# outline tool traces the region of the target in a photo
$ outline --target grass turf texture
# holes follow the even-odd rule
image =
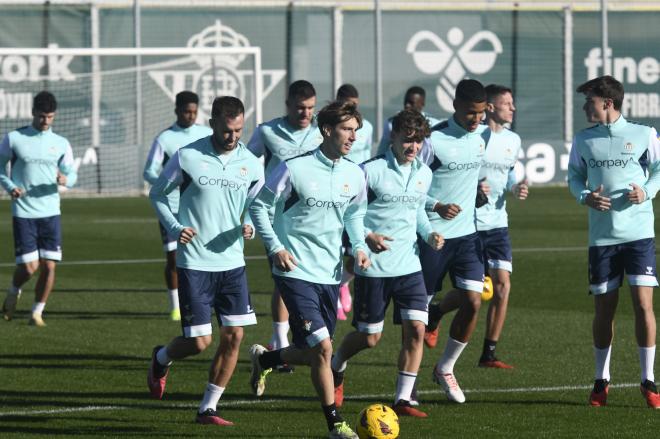
[[[180,334],[179,324],[168,321],[162,262],[74,265],[73,261],[163,259],[153,211],[145,198],[119,199],[63,200],[64,262],[58,268],[55,290],[44,313],[47,329],[27,326],[34,281],[26,286],[13,322],[0,321],[0,437],[205,437],[211,435],[246,438],[326,437],[325,423],[305,366],[290,375],[270,374],[264,399],[254,400],[248,387],[250,344],[267,342],[271,332],[269,305],[272,284],[259,241],[247,243],[246,254],[257,257],[248,261],[248,280],[260,325],[247,327],[237,370],[219,405],[221,415],[237,423],[234,427],[199,426],[193,422],[207,379],[207,372],[215,345],[199,356],[174,363],[163,401],[150,400],[145,382],[152,347]],[[608,408],[594,409],[586,405],[593,375],[591,328],[593,300],[587,295],[586,208],[577,206],[565,188],[535,188],[526,203],[511,201],[509,206],[515,265],[508,320],[498,348],[499,357],[517,367],[511,371],[476,368],[482,346],[485,306],[472,341],[454,369],[468,399],[465,405],[450,405],[439,387],[430,382],[431,369],[444,345],[451,316],[443,321],[438,348],[426,351],[419,377],[420,399],[429,419],[401,419],[401,437],[592,437],[596,436],[655,437],[660,413],[647,409],[638,389],[639,367],[628,287],[621,290],[611,368],[613,381]],[[389,311],[382,344],[350,361],[345,382],[346,401],[341,413],[353,425],[360,410],[372,402],[392,403],[400,338],[399,329],[392,326]],[[0,287],[8,286],[14,265],[9,203],[3,200],[0,204]],[[352,328],[348,322],[339,322],[336,340]]]

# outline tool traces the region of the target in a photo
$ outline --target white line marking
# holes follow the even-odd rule
[[[568,385],[566,386],[542,387],[512,388],[472,389],[463,390],[466,393],[480,394],[493,393],[535,393],[591,390],[592,385]],[[0,417],[21,416],[28,416],[48,414],[62,414],[76,412],[87,412],[103,410],[120,410],[140,408],[138,407],[130,406],[112,405],[114,406],[95,406],[64,408],[47,410],[17,411],[0,413]],[[271,399],[231,400],[223,400],[219,403],[221,407],[228,407],[250,405],[277,405],[284,401],[275,397]],[[373,394],[354,396],[346,396],[345,400],[379,399],[392,398],[394,393],[386,393],[384,394]],[[610,384],[610,388],[631,388],[639,386],[637,383]],[[197,408],[199,404],[177,404],[167,405],[167,407],[174,408]],[[439,388],[435,390],[426,390],[418,391],[419,394],[438,394],[443,391]]]

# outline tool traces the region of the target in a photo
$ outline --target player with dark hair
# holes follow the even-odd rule
[[[273,119],[258,126],[247,145],[248,149],[258,157],[264,156],[265,174],[267,179],[279,163],[314,149],[320,145],[322,138],[314,118],[314,111],[316,103],[316,92],[312,84],[304,80],[299,80],[292,83],[289,87],[286,102],[286,115]],[[288,334],[289,330],[288,312],[275,285],[271,301],[271,309],[273,330],[271,339],[269,343],[269,348],[280,349],[289,346]],[[281,372],[288,372],[294,369],[288,366],[283,366],[277,369]],[[274,213],[270,211],[271,221]]]
[[[486,92],[481,83],[472,79],[464,79],[458,84],[454,101],[455,112],[450,119],[435,126],[428,143],[421,149],[420,158],[433,170],[433,178],[426,206],[432,228],[446,239],[445,246],[438,252],[419,238],[420,256],[429,303],[437,291],[441,290],[444,277],[449,273],[455,289],[445,294],[438,306],[443,314],[454,309],[458,309],[451,324],[448,341],[443,354],[433,370],[433,380],[441,385],[450,401],[462,403],[466,400],[453,372],[455,364],[470,338],[476,326],[483,288],[484,272],[483,254],[475,223],[475,202],[481,165],[485,151],[485,143],[480,134],[483,129],[481,122],[487,109]]]
[[[588,206],[589,232],[589,273],[590,293],[594,296],[595,312],[592,326],[595,358],[595,383],[589,398],[591,406],[606,406],[610,379],[610,361],[614,319],[624,272],[628,278],[635,317],[635,329],[641,372],[640,390],[650,408],[660,408],[660,399],[654,379],[654,367],[656,336],[656,322],[653,307],[653,289],[657,286],[654,229],[654,215],[652,201],[660,187],[660,140],[654,128],[627,121],[621,113],[624,91],[622,84],[611,76],[603,76],[587,81],[576,89],[586,97],[583,108],[588,122],[597,124],[579,132],[574,139],[569,159],[568,180],[570,190],[580,204]]]
[[[425,116],[431,128],[432,128],[442,121],[433,117],[423,111],[425,106],[426,92],[421,86],[413,86],[406,90],[404,97],[404,109],[412,109],[419,112]],[[389,118],[383,129],[383,133],[377,151],[378,155],[384,154],[390,146],[391,137],[390,133],[392,129],[392,118]]]
[[[319,148],[281,163],[273,171],[249,210],[255,226],[266,246],[273,263],[272,271],[275,282],[289,311],[289,320],[293,335],[293,346],[270,351],[259,345],[251,346],[252,373],[250,383],[256,396],[264,394],[266,376],[272,368],[282,364],[310,365],[311,378],[320,400],[327,423],[330,438],[358,438],[338,412],[335,404],[333,380],[331,369],[332,344],[331,340],[336,324],[338,290],[342,267],[341,234],[345,227],[352,243],[357,266],[366,271],[370,264],[366,249],[363,221],[367,202],[365,176],[359,166],[344,158],[349,153],[361,124],[361,115],[352,104],[345,102],[333,102],[322,109],[316,118],[324,140]],[[268,213],[274,209],[275,214],[272,224]]]
[[[369,121],[363,118],[362,121],[362,127],[358,130],[356,140],[351,147],[351,151],[346,158],[358,164],[367,160],[371,157],[371,153],[373,141],[373,126]],[[343,320],[347,319],[346,314],[350,312],[352,308],[352,299],[349,287],[350,282],[354,276],[353,269],[354,261],[350,254],[350,249],[347,249],[348,256],[343,273],[339,292],[338,319]],[[357,108],[359,104],[359,94],[357,88],[351,84],[343,84],[337,91],[337,100],[350,102],[354,104]],[[347,240],[344,236],[345,245]]]
[[[6,134],[0,144],[0,183],[12,199],[12,210],[16,268],[3,305],[4,320],[12,320],[21,292],[21,288],[39,269],[39,275],[35,288],[35,297],[29,324],[41,327],[46,326],[42,314],[54,284],[56,263],[62,259],[59,186],[73,187],[77,179],[76,168],[71,147],[67,139],[54,133],[51,128],[56,114],[57,104],[55,96],[51,92],[41,91],[33,98],[32,124]],[[11,174],[7,174],[7,165],[11,161]]]
[[[434,249],[439,250],[444,242],[442,236],[432,230],[425,210],[426,194],[431,182],[432,171],[418,159],[417,155],[425,138],[429,136],[430,130],[426,118],[416,110],[406,109],[393,118],[392,147],[382,156],[377,156],[361,165],[367,177],[368,191],[368,206],[365,218],[366,241],[371,251],[372,266],[366,271],[356,267],[354,331],[344,337],[332,360],[335,389],[335,403],[340,407],[343,400],[344,374],[348,360],[364,349],[375,347],[381,338],[384,324],[385,313],[390,301],[394,303],[395,311],[394,322],[402,325],[403,340],[398,363],[399,371],[393,409],[401,416],[427,417],[426,413],[411,407],[411,395],[423,353],[423,338],[427,321],[427,296],[418,255],[419,251],[416,241],[417,232]]]
[[[505,194],[510,191],[517,199],[523,200],[527,198],[528,192],[527,179],[517,183],[514,169],[521,147],[520,137],[505,126],[512,123],[515,110],[512,89],[503,86],[493,84],[486,86],[487,100],[486,117],[487,129],[481,133],[486,143],[486,152],[479,176],[482,187],[487,187],[488,203],[477,209],[477,229],[482,242],[486,266],[486,272],[492,280],[493,296],[487,311],[486,330],[482,354],[479,360],[479,366],[495,368],[509,369],[513,367],[497,359],[494,352],[506,318],[510,288],[510,274],[512,270],[512,257],[511,242],[509,236]]]
[[[188,91],[182,91],[175,96],[175,108],[176,122],[163,131],[155,138],[148,155],[143,174],[145,180],[153,186],[163,168],[178,149],[199,139],[211,135],[212,129],[195,123],[197,118],[199,98],[195,93]],[[171,236],[167,234],[163,224],[159,222],[159,227],[164,250],[166,254],[165,279],[170,303],[170,319],[176,321],[180,320],[176,255],[178,236]],[[168,199],[172,212],[176,215],[178,211],[179,191],[177,187],[169,194]]]
[[[153,350],[147,381],[151,396],[160,400],[164,392],[169,369],[172,361],[199,354],[212,344],[212,314],[214,310],[220,326],[220,342],[210,368],[207,386],[195,420],[200,424],[233,425],[218,414],[217,405],[236,367],[244,326],[257,324],[248,291],[243,250],[245,240],[254,237],[254,230],[247,216],[242,222],[243,214],[263,183],[263,169],[260,162],[240,141],[244,123],[244,108],[242,102],[234,97],[227,96],[214,99],[210,124],[213,134],[200,139],[175,151],[151,189],[150,198],[167,233],[180,237],[176,259],[178,272],[182,335],[171,340],[167,346],[156,346]],[[178,187],[180,195],[179,211],[175,216],[169,203],[169,194]]]

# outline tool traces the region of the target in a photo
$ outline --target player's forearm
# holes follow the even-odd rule
[[[660,162],[657,162],[652,165],[650,177],[646,183],[642,187],[645,192],[646,196],[646,200],[650,200],[654,198],[660,188]]]
[[[590,192],[586,185],[586,176],[578,169],[570,165],[569,164],[568,175],[568,183],[569,189],[572,194],[580,204],[584,204],[585,196]]]
[[[76,184],[78,176],[77,172],[72,168],[67,168],[63,169],[60,169],[62,173],[66,176],[66,182],[65,186],[68,188],[71,188]]]
[[[155,167],[151,166],[147,166],[144,170],[143,175],[144,180],[153,186],[158,178],[159,174]]]
[[[17,187],[8,175],[6,170],[7,168],[7,164],[11,158],[0,155],[0,185],[4,188],[7,193],[9,193]]]
[[[248,211],[251,220],[257,233],[261,238],[265,245],[269,256],[270,256],[284,249],[274,230],[269,218],[268,211],[273,207],[275,198],[273,193],[266,187],[264,187],[257,198],[251,204]]]
[[[427,215],[423,206],[420,206],[417,211],[417,216],[416,231],[424,240],[428,240],[429,235],[434,231],[431,226]]]

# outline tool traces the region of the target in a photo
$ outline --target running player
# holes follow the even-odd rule
[[[409,109],[399,113],[392,121],[392,147],[382,156],[377,156],[361,165],[367,175],[368,191],[368,209],[365,217],[366,241],[370,248],[378,254],[369,255],[373,265],[366,271],[356,267],[354,331],[345,336],[332,360],[335,389],[335,403],[340,407],[343,400],[343,382],[347,361],[362,350],[374,347],[381,339],[386,309],[391,299],[395,307],[395,322],[402,324],[403,341],[398,363],[399,371],[397,382],[394,409],[397,414],[405,416],[426,417],[425,413],[410,406],[411,395],[423,353],[423,337],[427,320],[427,296],[418,255],[419,251],[416,241],[416,233],[420,234],[432,248],[439,250],[444,242],[443,238],[431,228],[425,210],[426,194],[431,182],[432,171],[418,159],[417,155],[425,138],[429,136],[430,130],[426,118],[417,111]]]
[[[483,288],[484,272],[483,254],[475,223],[475,202],[481,164],[485,154],[485,143],[480,134],[483,129],[481,124],[486,108],[486,92],[481,83],[472,79],[466,79],[459,82],[454,101],[455,112],[450,119],[435,126],[429,143],[425,143],[420,154],[421,159],[433,170],[433,178],[426,207],[432,227],[446,239],[445,246],[438,252],[419,239],[420,257],[429,303],[437,291],[441,290],[444,277],[449,271],[454,289],[445,295],[439,305],[441,312],[458,309],[452,322],[446,347],[433,372],[433,380],[441,385],[450,401],[462,403],[466,400],[453,372],[455,364],[470,338],[476,326]]]
[[[353,144],[350,152],[346,158],[358,164],[362,163],[371,158],[371,153],[373,141],[373,126],[369,121],[363,118],[362,122],[363,126],[358,130],[356,140]],[[349,283],[354,277],[353,269],[354,261],[350,254],[350,248],[347,248],[348,255],[343,274],[339,292],[338,319],[343,320],[347,319],[346,314],[350,312],[352,308],[352,299],[349,287]],[[337,100],[351,102],[358,108],[359,104],[359,93],[355,86],[351,84],[343,84],[337,91]],[[344,241],[347,245],[347,238],[344,234]]]
[[[595,308],[593,331],[595,362],[595,383],[589,399],[591,406],[606,406],[610,379],[609,367],[613,335],[613,323],[624,272],[627,274],[635,316],[635,329],[641,369],[641,392],[650,408],[660,408],[660,398],[654,380],[654,365],[656,334],[656,323],[653,308],[653,288],[657,286],[654,231],[654,215],[651,201],[660,187],[660,140],[654,128],[627,121],[621,113],[624,91],[622,84],[611,76],[603,76],[587,81],[576,89],[587,97],[583,107],[587,120],[595,125],[578,133],[573,142],[569,160],[569,187],[579,204],[589,206],[589,273],[590,293],[594,296]]]
[[[512,192],[516,198],[523,200],[527,198],[528,192],[527,180],[517,183],[514,168],[521,146],[520,136],[504,126],[512,123],[515,110],[512,90],[503,86],[491,84],[485,88],[487,96],[486,120],[488,128],[482,132],[482,136],[486,143],[486,151],[480,174],[480,184],[488,187],[488,203],[477,209],[477,229],[481,239],[487,266],[487,273],[491,276],[493,287],[493,297],[487,310],[486,331],[483,349],[478,366],[485,367],[511,369],[512,366],[497,359],[495,351],[506,317],[510,287],[510,274],[512,270],[512,254],[508,228],[505,196],[507,191]]]
[[[201,138],[209,136],[213,131],[209,128],[195,123],[197,118],[199,98],[195,93],[188,91],[182,91],[175,96],[175,108],[176,122],[157,136],[150,149],[143,173],[144,180],[153,186],[163,168],[178,149]],[[164,250],[166,254],[165,279],[170,303],[170,319],[178,322],[181,318],[179,309],[178,288],[178,281],[176,267],[176,253],[178,236],[171,236],[167,234],[163,225],[159,222],[159,227]],[[179,192],[177,188],[168,195],[168,201],[172,212],[176,215],[178,211]]]
[[[56,263],[62,259],[59,186],[73,187],[77,179],[72,149],[67,139],[54,133],[51,128],[56,114],[57,102],[55,96],[49,92],[43,91],[34,96],[32,112],[33,117],[31,125],[20,128],[5,135],[0,146],[0,183],[12,199],[13,231],[14,235],[16,268],[3,305],[4,320],[11,320],[15,311],[22,287],[36,271],[40,270],[35,289],[35,297],[29,324],[41,327],[46,326],[42,314],[54,284]],[[11,177],[6,172],[7,162],[11,162]]]
[[[286,102],[286,115],[262,124],[256,129],[247,146],[257,157],[264,157],[266,179],[270,176],[273,170],[284,160],[295,157],[318,147],[322,140],[314,119],[314,111],[316,103],[316,92],[312,84],[304,80],[299,80],[292,83],[289,87]],[[289,346],[288,333],[289,327],[287,310],[275,285],[271,302],[271,308],[273,331],[268,348],[279,349]],[[285,366],[278,368],[279,372],[290,372],[292,368]],[[269,214],[272,220],[273,212]]]
[[[243,336],[243,326],[256,324],[255,312],[252,308],[247,286],[242,241],[254,237],[254,231],[248,220],[242,224],[241,217],[263,182],[263,167],[257,158],[239,141],[244,125],[244,108],[242,102],[234,97],[215,98],[212,107],[212,117],[209,122],[214,134],[181,148],[172,156],[151,190],[150,198],[166,231],[171,235],[178,235],[177,263],[180,286],[179,294],[182,319],[181,323],[183,335],[175,338],[166,346],[155,346],[147,380],[151,395],[154,399],[162,399],[171,362],[201,353],[212,343],[212,313],[214,309],[221,328],[219,346],[211,365],[207,386],[195,420],[200,424],[233,425],[218,414],[217,405],[235,369]],[[178,187],[180,192],[179,215],[174,215],[167,196]]]
[[[311,366],[311,376],[324,412],[331,438],[358,438],[339,414],[335,405],[333,379],[330,365],[332,352],[331,338],[336,324],[338,290],[342,269],[341,234],[345,227],[352,243],[357,266],[366,270],[371,263],[366,253],[363,221],[367,205],[365,175],[358,165],[343,158],[349,153],[361,124],[361,116],[353,104],[342,102],[332,102],[318,113],[318,122],[323,138],[320,148],[281,163],[272,173],[250,209],[253,221],[273,260],[273,277],[288,309],[294,344],[286,348],[270,351],[259,345],[251,346],[252,372],[250,382],[254,393],[259,397],[264,393],[266,376],[272,368],[284,363]],[[275,207],[274,222],[270,222],[268,212]]]

